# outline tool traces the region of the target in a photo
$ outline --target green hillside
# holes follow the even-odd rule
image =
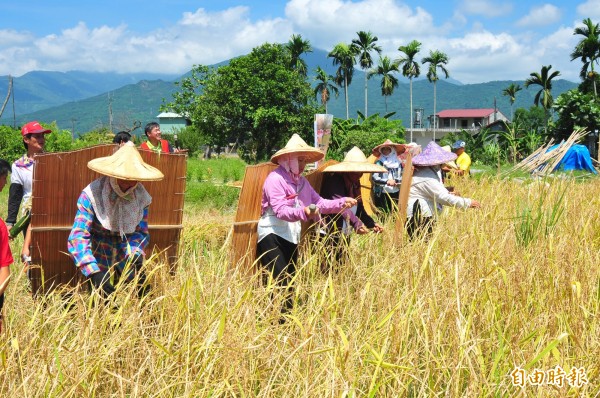
[[[20,125],[29,120],[48,122],[56,121],[59,127],[65,129],[74,129],[78,133],[109,125],[109,103],[111,103],[113,120],[112,125],[114,131],[130,127],[136,119],[144,124],[154,120],[164,99],[170,101],[171,95],[177,88],[172,81],[156,80],[143,80],[133,84],[117,86],[121,79],[134,79],[132,75],[123,76],[112,74],[40,72],[32,72],[24,82],[32,86],[26,92],[32,93],[34,86],[38,88],[30,97],[17,94],[15,98],[17,110],[24,107],[23,103],[29,101],[39,109],[33,112],[17,112],[16,124]],[[509,98],[502,95],[502,91],[512,83],[518,84],[524,89],[517,93],[514,109],[521,107],[528,108],[533,105],[533,99],[539,87],[524,88],[524,81],[497,81],[475,84],[464,84],[450,79],[437,82],[437,111],[460,108],[494,108],[494,102],[503,114],[510,118],[510,107]],[[407,127],[410,122],[409,82],[399,75],[400,85],[388,99],[388,112],[396,112],[393,118],[402,120]],[[433,113],[433,84],[422,78],[413,82],[413,108],[423,108],[426,116]],[[357,69],[349,89],[349,101],[350,117],[356,117],[358,111],[364,112],[364,71]],[[315,85],[314,72],[318,65],[331,74],[335,74],[335,68],[324,50],[315,49],[312,53],[305,54],[311,84]],[[368,81],[368,115],[378,113],[382,115],[386,113],[385,102],[381,94],[379,77],[374,77]],[[340,97],[331,99],[328,105],[328,112],[344,119],[346,115],[343,90],[340,88]],[[577,83],[557,79],[553,84],[553,94],[555,98],[562,93],[576,87]],[[12,112],[7,108],[0,123],[12,124]],[[116,87],[104,90],[97,93],[103,87]],[[223,65],[229,61],[225,61],[217,65]],[[95,92],[87,96],[83,96],[89,92]],[[44,103],[46,109],[40,109]],[[449,69],[452,75],[451,63]]]
[[[112,110],[112,126],[114,131],[130,128],[136,120],[144,124],[150,121],[155,121],[163,98],[170,99],[172,92],[176,89],[174,83],[160,80],[141,81],[136,84],[127,85],[111,92],[81,100],[67,103],[63,105],[35,112],[17,117],[17,124],[20,125],[29,120],[36,120],[50,123],[55,121],[60,128],[70,130],[74,127],[76,134],[85,132],[102,127],[109,127],[109,103]]]

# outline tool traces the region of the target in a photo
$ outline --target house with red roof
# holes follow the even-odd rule
[[[444,110],[438,113],[438,125],[440,129],[453,129],[457,130],[468,129],[479,129],[488,126],[497,122],[505,121],[508,122],[508,118],[497,109],[491,108],[484,108],[482,109],[452,109]]]

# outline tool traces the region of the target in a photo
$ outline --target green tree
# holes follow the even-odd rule
[[[346,111],[346,119],[350,118],[349,117],[348,86],[351,84],[354,72],[355,56],[354,48],[346,43],[338,43],[328,55],[329,58],[332,58],[333,65],[338,66],[338,68],[336,72],[335,81],[338,86],[344,88]]]
[[[305,61],[301,57],[303,54],[308,53],[313,51],[309,40],[304,40],[301,35],[293,34],[290,39],[286,45],[287,50],[289,51],[290,57],[290,67],[295,70],[302,75],[305,76],[307,75],[307,66]]]
[[[410,103],[410,142],[413,142],[413,125],[414,127],[413,117],[414,113],[413,108],[413,95],[412,91],[413,87],[413,79],[420,76],[420,65],[416,57],[419,52],[422,44],[416,40],[413,40],[405,46],[398,47],[398,50],[404,54],[397,61],[402,68],[402,74],[409,79]]]
[[[215,70],[200,66],[195,68],[195,77],[184,82],[184,91],[175,94],[173,103],[164,105],[180,113],[190,115],[194,127],[205,139],[207,144],[221,146],[236,141],[242,158],[248,161],[258,161],[268,159],[275,148],[283,146],[294,132],[309,140],[311,139],[311,130],[306,127],[311,126],[317,105],[313,98],[313,91],[305,77],[289,67],[289,52],[283,44],[265,44],[253,49],[250,54],[233,59],[230,63]]]
[[[444,73],[446,79],[449,77],[449,73],[445,66],[449,61],[448,56],[444,53],[437,50],[430,50],[429,56],[422,59],[422,64],[428,63],[429,65],[427,75],[428,80],[433,83],[434,87],[434,91],[433,130],[433,139],[435,142],[437,124],[438,124],[436,109],[436,83],[439,79],[438,74],[438,68]]]
[[[316,70],[315,80],[318,82],[314,90],[314,95],[320,98],[321,102],[325,107],[325,113],[327,113],[327,104],[329,100],[332,92],[336,98],[339,96],[339,91],[337,87],[331,83],[336,79],[332,76],[328,75],[319,65]]]
[[[391,60],[387,55],[382,58],[380,57],[378,64],[376,67],[368,72],[369,77],[376,75],[381,76],[381,92],[384,97],[386,113],[388,112],[387,97],[392,95],[395,88],[398,87],[398,79],[394,75],[395,72],[399,72],[399,67],[397,62]]]
[[[558,118],[556,126],[556,134],[558,139],[567,138],[575,129],[584,128],[591,132],[600,129],[600,99],[591,93],[583,93],[576,89],[572,89],[558,96],[554,103],[554,108],[558,114]]]
[[[332,141],[328,150],[327,157],[341,161],[345,153],[354,146],[358,146],[367,156],[371,153],[372,149],[383,142],[388,138],[395,142],[404,143],[404,128],[401,121],[396,119],[392,120],[388,117],[392,115],[379,116],[377,113],[365,118],[360,112],[356,119],[342,119],[334,118],[332,133]]]
[[[373,35],[371,32],[361,31],[357,32],[358,38],[352,40],[352,46],[358,59],[358,63],[365,72],[371,68],[372,68],[374,63],[371,55],[372,51],[381,54],[382,48],[376,44],[378,37]],[[365,73],[365,117],[368,116],[367,107],[368,109],[368,73]]]
[[[580,58],[583,64],[580,74],[581,79],[584,81],[588,79],[592,80],[594,96],[597,96],[596,81],[596,74],[593,65],[598,64],[600,57],[600,25],[592,22],[590,18],[587,18],[582,21],[584,26],[575,28],[574,35],[582,35],[583,37],[578,43],[571,55],[571,61]]]
[[[502,91],[502,94],[509,97],[510,104],[511,110],[511,121],[515,120],[514,119],[513,106],[516,99],[516,96],[517,92],[521,91],[522,89],[519,84],[511,83],[509,86]]]
[[[550,73],[551,65],[547,66],[542,66],[541,73],[534,72],[530,74],[531,77],[526,80],[524,84],[526,88],[532,85],[540,86],[540,89],[534,98],[534,103],[537,107],[541,104],[545,112],[545,133],[548,134],[548,128],[549,112],[552,108],[553,103],[553,99],[551,91],[552,89],[552,80],[561,74],[557,71]]]

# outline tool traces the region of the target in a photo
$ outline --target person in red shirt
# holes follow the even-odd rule
[[[10,277],[10,271],[9,266],[13,263],[13,259],[9,244],[8,231],[6,225],[2,219],[0,219],[0,334],[2,330],[2,309],[4,302],[4,292],[8,284]],[[0,193],[6,184],[8,173],[11,169],[10,163],[0,158]]]
[[[148,139],[147,141],[141,144],[141,149],[146,150],[152,150],[158,153],[162,152],[165,153],[171,153],[175,152],[175,151],[168,141],[161,139],[162,134],[160,129],[160,125],[155,122],[149,122],[145,127],[145,133]]]

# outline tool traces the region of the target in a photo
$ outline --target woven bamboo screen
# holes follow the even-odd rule
[[[278,166],[272,163],[264,163],[256,165],[248,166],[246,168],[233,226],[232,241],[231,259],[233,267],[240,267],[246,273],[250,273],[254,272],[253,264],[256,258],[257,230],[257,226],[261,211],[262,188],[265,180],[270,172],[276,169]]]
[[[67,251],[67,241],[77,209],[76,202],[82,190],[92,181],[101,176],[87,168],[87,162],[92,159],[113,154],[119,147],[113,145],[101,145],[74,151],[36,155],[33,182],[31,227],[32,231],[31,257],[34,267],[30,275],[34,294],[48,291],[59,285],[67,285],[76,286],[81,278],[81,274],[74,264]],[[147,256],[157,249],[174,268],[177,259],[178,247],[182,224],[187,162],[185,154],[157,154],[153,152],[140,151],[144,161],[162,171],[165,176],[164,181],[143,183],[153,199],[149,209],[149,220],[150,242],[146,251]]]
[[[265,180],[270,172],[276,169],[278,166],[271,163],[264,163],[246,167],[242,188],[240,195],[237,212],[234,220],[232,237],[231,260],[233,267],[242,267],[245,273],[254,273],[254,264],[256,257],[257,233],[257,226],[261,211],[262,188]],[[306,175],[306,177],[314,189],[319,193],[322,180],[322,170],[328,166],[338,162],[331,160],[320,165],[319,168]],[[303,229],[307,227],[303,225]]]

